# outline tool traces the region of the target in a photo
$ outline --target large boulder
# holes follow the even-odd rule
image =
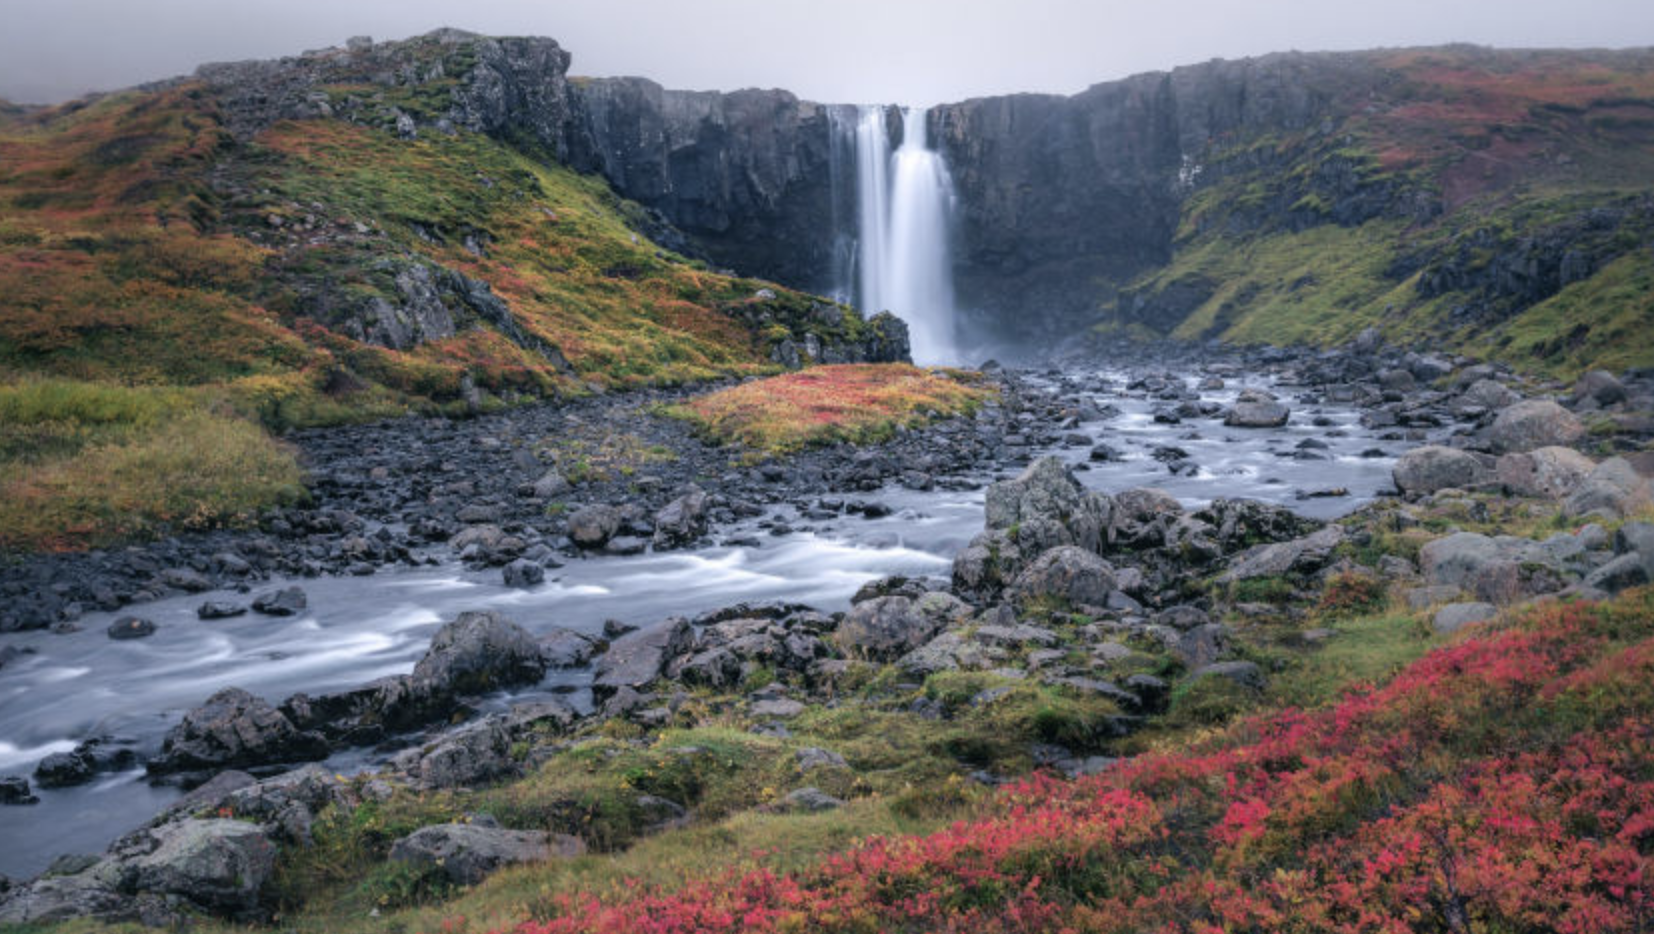
[[[872,661],[892,661],[924,644],[947,624],[941,614],[928,614],[922,611],[916,602],[906,597],[890,596],[865,601],[853,607],[833,635],[833,640],[848,654]]]
[[[190,711],[164,738],[160,754],[148,762],[149,773],[160,774],[265,766],[274,763],[309,761],[324,758],[328,753],[328,743],[316,733],[299,730],[286,716],[262,699],[233,686],[216,692],[201,706]]]
[[[1506,454],[1499,458],[1495,467],[1496,479],[1511,492],[1520,495],[1553,499],[1565,498],[1577,490],[1595,468],[1594,462],[1587,456],[1571,448],[1548,445],[1528,452]]]
[[[1180,502],[1168,493],[1157,488],[1141,487],[1125,490],[1114,497],[1108,539],[1111,546],[1136,549],[1162,546],[1166,542],[1167,530],[1183,518],[1183,509]]]
[[[599,699],[606,698],[623,688],[639,689],[660,677],[669,661],[687,653],[695,644],[695,635],[688,620],[675,616],[659,625],[628,633],[615,640],[595,664],[593,692]]]
[[[1585,428],[1578,418],[1556,403],[1548,400],[1533,399],[1519,402],[1500,411],[1487,432],[1487,442],[1498,453],[1526,452],[1542,447],[1571,445],[1585,434]]]
[[[1116,589],[1117,583],[1113,567],[1097,555],[1078,546],[1066,545],[1048,550],[1035,559],[1015,580],[1008,592],[1016,603],[1023,606],[1044,601],[1057,601],[1070,606],[1105,606],[1110,592]]]
[[[276,848],[258,825],[230,819],[189,820],[165,824],[144,833],[155,846],[151,852],[124,862],[121,871],[123,889],[181,896],[194,904],[225,913],[247,912],[257,907],[260,890],[275,868]]]
[[[1489,537],[1478,533],[1460,532],[1426,543],[1421,550],[1419,562],[1426,584],[1438,587],[1457,587],[1475,594],[1485,602],[1502,605],[1559,588],[1560,576],[1555,557],[1541,542],[1510,536]]]
[[[539,831],[510,830],[473,823],[454,823],[424,827],[393,843],[390,854],[392,860],[440,871],[449,881],[461,885],[475,885],[499,868],[513,864],[544,861],[556,857],[573,857],[582,854],[585,848],[578,838]]]
[[[1393,479],[1398,489],[1408,494],[1429,494],[1445,488],[1468,488],[1489,480],[1492,474],[1475,455],[1465,451],[1438,445],[1426,445],[1407,451],[1397,462],[1393,469]]]
[[[426,654],[416,665],[413,674],[413,686],[418,690],[431,693],[454,694],[481,693],[512,685],[538,682],[548,668],[545,656],[531,635],[515,623],[493,611],[462,613],[436,633]]]
[[[1650,501],[1650,489],[1648,480],[1639,474],[1629,461],[1617,456],[1601,462],[1564,502],[1563,512],[1572,518],[1595,514],[1612,519],[1622,518]]]
[[[396,758],[395,764],[419,786],[434,789],[447,789],[474,785],[514,775],[519,769],[511,754],[512,737],[502,716],[494,716],[447,735],[430,746],[407,751]]]
[[[1059,545],[1075,545],[1095,552],[1101,550],[1110,519],[1110,502],[1104,497],[1083,488],[1060,459],[1048,456],[1035,462],[1016,478],[991,485],[985,496],[986,529],[1014,531],[1011,537],[1025,553],[1036,554]]]

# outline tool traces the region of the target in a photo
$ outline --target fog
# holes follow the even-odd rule
[[[574,53],[574,74],[640,74],[679,88],[784,87],[814,101],[929,103],[1017,91],[1074,92],[1098,81],[1220,57],[1232,58],[1290,49],[1329,50],[1459,42],[1518,47],[1620,47],[1654,45],[1654,4],[1646,0],[1574,0],[1568,4],[1502,0],[1398,0],[1352,3],[1341,0],[1185,0],[1179,3],[1094,0],[839,0],[831,4],[779,0],[354,0],[0,0],[0,97],[23,102],[48,102],[190,72],[201,62],[281,56],[334,45],[355,34],[398,39],[447,25],[493,34],[551,35]]]

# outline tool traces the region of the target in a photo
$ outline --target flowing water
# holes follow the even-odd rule
[[[951,180],[941,154],[928,146],[926,109],[904,108],[902,143],[891,153],[884,107],[861,107],[854,138],[858,208],[857,260],[859,307],[869,313],[889,310],[909,325],[913,360],[926,365],[958,363],[948,227],[954,199]]]
[[[497,609],[534,632],[556,625],[595,635],[609,617],[640,626],[745,601],[786,600],[841,611],[861,584],[888,574],[947,576],[952,557],[982,528],[983,492],[913,491],[892,487],[864,497],[893,507],[894,514],[874,521],[850,516],[814,524],[785,511],[796,532],[749,547],[705,547],[690,551],[574,560],[533,590],[506,589],[497,570],[473,573],[456,564],[415,570],[385,570],[369,578],[324,578],[299,582],[309,594],[310,611],[288,619],[252,615],[212,622],[197,620],[194,608],[207,599],[248,600],[245,595],[222,593],[175,597],[131,609],[158,624],[157,634],[143,640],[114,642],[103,632],[117,614],[88,614],[78,634],[36,632],[3,636],[4,644],[38,649],[0,669],[0,774],[28,774],[40,758],[98,733],[130,738],[150,753],[180,714],[220,688],[236,685],[275,702],[299,690],[315,694],[410,670],[440,624],[466,609]],[[1285,503],[1320,518],[1338,515],[1386,490],[1397,445],[1380,442],[1349,409],[1296,407],[1290,425],[1274,430],[1227,429],[1213,419],[1168,426],[1153,422],[1151,400],[1110,395],[1099,399],[1123,410],[1115,420],[1082,425],[1082,432],[1125,451],[1125,462],[1096,465],[1077,474],[1086,485],[1109,493],[1144,484],[1161,487],[1191,506],[1218,496],[1247,497]],[[58,852],[99,852],[112,838],[147,819],[178,792],[149,786],[137,770],[78,788],[39,791],[41,805],[0,808],[0,872],[16,877],[36,874]],[[589,703],[587,672],[562,672],[518,698],[557,691],[579,706]],[[1186,450],[1200,471],[1175,478],[1149,452],[1168,443]],[[1325,441],[1324,460],[1299,460],[1288,456],[1309,436]],[[1347,498],[1296,500],[1296,491],[1348,487]],[[1080,465],[1090,446],[1070,446],[1050,452]],[[333,768],[359,768],[366,757],[359,752],[335,758]],[[1228,404],[1236,393],[1231,389],[1204,397]],[[751,524],[728,531],[733,536],[759,534]],[[1334,424],[1317,428],[1308,423],[1318,413]],[[1386,448],[1388,457],[1362,457],[1373,448]]]

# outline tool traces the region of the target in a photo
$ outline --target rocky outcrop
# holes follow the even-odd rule
[[[167,733],[160,755],[149,761],[147,768],[154,775],[247,767],[324,758],[329,750],[326,741],[316,733],[297,728],[287,716],[262,699],[238,688],[226,688],[212,695],[202,706],[185,713],[182,722]]]

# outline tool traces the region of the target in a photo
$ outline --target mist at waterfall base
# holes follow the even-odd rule
[[[835,154],[846,164],[834,167],[834,177],[852,182],[853,199],[834,194],[835,207],[850,201],[854,206],[836,219],[834,290],[839,299],[849,301],[868,314],[890,310],[909,326],[913,360],[921,364],[963,363],[954,304],[950,248],[950,229],[955,197],[943,156],[928,145],[928,110],[921,108],[902,108],[900,145],[891,149],[889,111],[882,105],[867,105],[845,112],[834,110]]]

